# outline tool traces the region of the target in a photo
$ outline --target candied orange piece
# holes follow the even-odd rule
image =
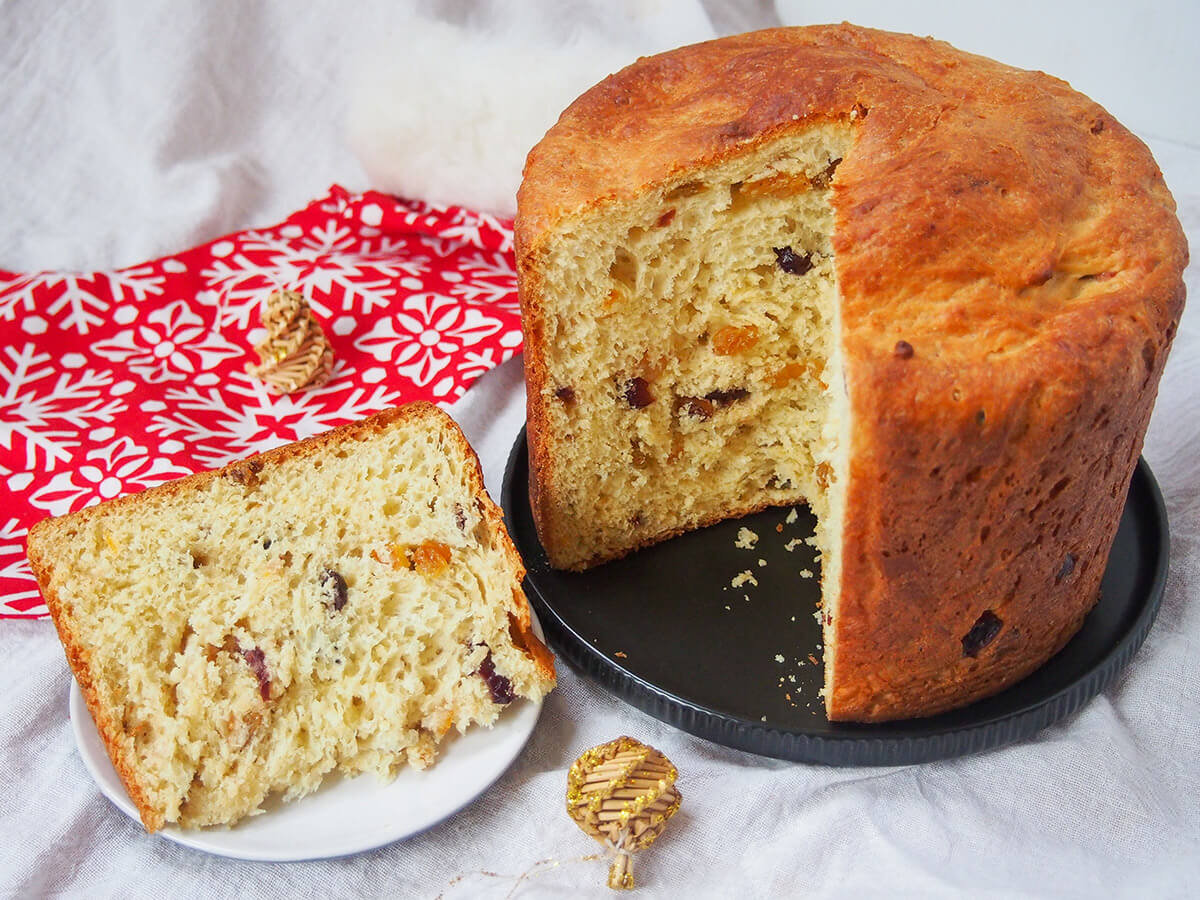
[[[778,388],[783,386],[799,378],[806,372],[808,367],[803,363],[794,361],[786,364],[775,373],[770,380],[773,387]]]
[[[660,354],[655,354],[650,351],[646,351],[643,355],[637,370],[640,376],[647,381],[651,382],[659,378],[667,367],[667,356]]]
[[[406,546],[398,543],[391,543],[387,545],[387,559],[382,558],[378,550],[372,550],[371,555],[377,562],[390,564],[393,569],[412,569],[412,564]]]
[[[427,576],[437,575],[449,565],[451,558],[451,551],[448,545],[432,540],[428,540],[413,548],[412,556],[415,569],[422,575]]]
[[[514,600],[520,612],[516,614],[510,611],[508,617],[510,636],[515,646],[532,659],[543,671],[554,673],[554,655],[532,630],[527,602],[523,596],[514,591]]]
[[[779,173],[752,182],[743,182],[740,193],[744,196],[751,197],[767,196],[787,197],[806,192],[813,186],[810,178],[803,173]]]
[[[833,470],[828,462],[821,462],[815,469],[816,480],[820,489],[824,490],[828,488],[829,484],[832,480]]]
[[[822,388],[826,387],[825,383],[820,378],[824,368],[824,364],[820,359],[811,358],[804,362],[793,361],[786,364],[772,376],[771,383],[773,387],[779,388],[807,374],[818,381]]]
[[[752,348],[758,341],[758,329],[756,325],[736,326],[729,325],[723,327],[716,332],[711,340],[714,353],[724,356],[736,355]]]

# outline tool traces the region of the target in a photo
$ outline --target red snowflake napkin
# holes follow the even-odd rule
[[[481,374],[518,353],[521,341],[510,223],[469,210],[405,201],[371,191],[358,196],[334,185],[330,193],[275,227],[241,232],[176,255],[113,272],[0,274],[0,476],[7,498],[0,509],[0,618],[37,618],[47,613],[24,556],[24,537],[30,525],[48,515],[58,515],[321,432],[400,402],[425,399],[448,406]],[[250,347],[261,337],[257,311],[262,298],[276,287],[298,290],[307,298],[333,344],[337,360],[331,379],[320,387],[280,397],[243,371],[247,362],[258,362]]]

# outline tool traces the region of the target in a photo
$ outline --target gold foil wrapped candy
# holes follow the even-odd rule
[[[682,796],[675,786],[678,771],[662,753],[629,737],[622,736],[610,742],[587,750],[573,764],[568,774],[566,801],[568,813],[585,832],[608,847],[615,855],[607,885],[614,889],[631,889],[634,885],[631,854],[647,847],[661,834],[667,821],[679,808]]]
[[[255,348],[260,358],[259,365],[247,365],[246,372],[262,380],[279,393],[290,393],[303,387],[319,385],[328,379],[333,367],[333,352],[323,331],[302,295],[294,291],[276,290],[267,297],[261,311],[261,323],[268,334]]]

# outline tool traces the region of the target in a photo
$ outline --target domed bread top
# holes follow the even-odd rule
[[[847,122],[855,140],[833,181],[834,236],[848,370],[857,356],[887,361],[900,338],[912,345],[924,366],[960,365],[1015,350],[1033,339],[1066,356],[1097,350],[1117,332],[1136,332],[1154,353],[1182,307],[1186,244],[1161,174],[1145,146],[1095,103],[1043,72],[1024,71],[926,39],[842,25],[767,30],[685,47],[633,63],[578,98],[528,157],[516,224],[518,253],[534,255],[546,230],[607,201],[629,199],[653,184],[686,180],[691,173],[756,145],[821,122]]]

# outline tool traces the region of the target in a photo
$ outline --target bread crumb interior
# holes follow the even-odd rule
[[[443,432],[419,419],[392,425],[380,433],[252,470],[246,463],[197,490],[146,497],[140,513],[90,517],[59,538],[65,547],[87,548],[65,560],[56,588],[88,655],[100,705],[121,721],[110,723],[164,820],[192,826],[229,822],[255,811],[272,791],[291,799],[315,790],[327,772],[393,774],[404,763],[423,768],[434,760],[437,741],[451,729],[494,722],[501,710],[484,675],[505,677],[514,695],[539,699],[550,686],[511,634],[516,580],[500,538],[475,501],[468,461]]]
[[[542,326],[547,378],[542,393],[555,498],[563,506],[553,525],[559,540],[552,559],[561,568],[579,568],[621,555],[630,548],[757,508],[807,502],[817,517],[827,624],[836,613],[842,504],[849,426],[841,359],[838,293],[832,243],[834,218],[829,196],[838,164],[851,147],[851,128],[837,123],[790,134],[706,171],[703,180],[685,176],[630,200],[606,204],[557,229],[547,249]]]

